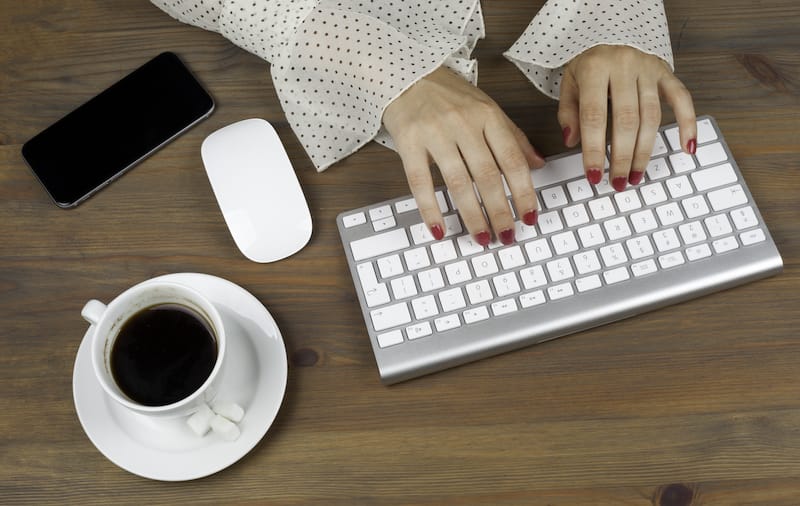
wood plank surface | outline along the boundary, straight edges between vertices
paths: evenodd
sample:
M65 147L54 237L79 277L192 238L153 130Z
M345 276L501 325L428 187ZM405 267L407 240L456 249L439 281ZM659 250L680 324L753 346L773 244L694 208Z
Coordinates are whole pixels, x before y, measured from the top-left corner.
M678 75L692 92L697 112L716 117L783 256L786 268L780 275L585 332L390 387L381 386L334 221L339 212L409 193L397 154L373 144L319 175L284 120L265 62L237 48L218 35L178 23L144 0L3 2L0 12L0 363L0 504L409 504L430 505L717 504L800 505L800 210L800 5L794 0L667 1L667 8ZM139 478L115 466L92 445L79 423L72 399L72 372L78 345L87 329L79 310L87 299L109 300L131 285L154 276L174 272L203 272L229 279L253 293L271 312L283 333L289 361L288 390L277 419L263 440L239 462L212 476L190 482L166 483ZM48 125L162 50L178 52L218 101L215 114L74 210L60 210L51 203L21 158L21 144ZM237 252L214 199L198 153L203 138L216 129L245 117L263 117L275 125L292 159L310 206L315 228L310 244L291 259L265 265L248 262ZM555 102L538 93L501 54L523 30L542 2L484 1L488 37L477 46L481 84L546 155L562 152Z

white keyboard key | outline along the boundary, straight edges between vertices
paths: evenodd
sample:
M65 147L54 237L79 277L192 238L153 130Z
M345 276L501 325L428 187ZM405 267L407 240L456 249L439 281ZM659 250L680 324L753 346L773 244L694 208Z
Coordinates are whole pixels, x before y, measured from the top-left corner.
M624 213L641 208L641 202L637 194L636 189L631 189L629 190L615 193L614 196L618 208L620 212Z
M371 262L365 262L357 266L358 275L366 301L367 307L373 307L388 303L390 298L386 284L378 282L374 269Z
M691 185L687 176L683 175L667 180L666 182L667 188L672 198L677 199L692 194L693 192Z
M731 224L725 214L721 214L704 219L704 222L711 237L717 237L728 234L732 232Z
M591 272L597 271L601 269L600 261L595 250L589 250L577 254L572 257L579 275L585 274Z
M636 233L643 233L657 228L657 223L654 215L652 209L645 209L645 210L631 214L630 219Z
M647 176L650 180L656 180L668 177L671 174L665 158L661 158L657 158L651 159L646 168L646 172Z
M413 198L414 197L402 200L395 203L395 209L398 214L400 214L414 210L418 209L418 207L415 199Z
M632 260L637 260L654 254L654 250L650 239L646 236L640 236L635 238L627 240L626 244Z
M411 302L415 317L418 321L438 314L438 310L436 302L433 295L428 295L413 300Z
M418 223L410 226L409 229L413 242L416 245L424 244L435 240L425 223Z
M689 245L697 243L706 240L707 237L703 228L699 221L696 221L684 224L677 227L684 244Z
M558 212L556 211L550 212L541 214L538 219L538 224L540 231L544 234L548 234L564 229Z
M412 276L403 276L405 277L395 278L391 282L392 291L395 299L403 299L417 295L417 289Z
M425 247L412 249L404 252L404 256L408 269L412 271L424 268L430 266L430 260Z
M463 230L459 218L458 214L452 214L443 217L444 225L444 237L449 237L461 234Z
M396 226L396 222L395 217L392 216L385 218L372 222L373 228L375 232L386 230L392 228Z
M666 201L668 197L665 192L662 183L656 182L641 187L640 191L646 205L654 205Z
M669 156L669 160L673 170L676 174L689 171L695 169L696 165L691 155L683 152L678 152L680 153L675 153Z
M379 207L373 208L369 210L369 216L372 221L376 221L392 216L391 206L387 205L384 205Z
M448 312L466 307L466 302L464 298L463 293L460 287L456 287L451 289L445 290L439 293L438 297L443 311Z
M547 289L547 293L551 300L557 300L568 297L574 295L573 289L570 283L564 283L552 286Z
M621 244L620 243L616 243L600 248L600 256L602 257L604 264L608 267L612 267L626 262L628 259Z
M436 267L437 268L430 269L420 272L417 276L420 284L420 288L423 292L427 292L443 288L445 285L443 277L440 268Z
M495 302L491 304L492 312L495 316L499 316L517 311L518 309L515 299L507 299Z
M665 252L680 247L680 242L674 228L668 228L670 229L659 230L653 234L653 238L655 245L659 252Z
M568 207L562 210L567 227L573 227L589 223L590 219L584 204L581 203Z
M753 226L758 225L758 220L751 206L748 206L732 211L731 216L734 222L734 224L737 230L742 230Z
M462 260L445 266L445 270L449 284L454 285L472 279L472 276L466 261Z
M541 191L540 193L542 202L547 209L551 209L566 205L568 202L566 194L562 186L554 186Z
M630 277L626 268L623 266L604 272L603 275L606 283L610 285L626 280Z
M440 212L443 214L447 212L449 210L447 202L444 195L443 191L438 191L435 193L435 197L439 206Z
M738 248L738 244L734 236L729 236L713 241L712 245L716 253L722 253L733 250Z
M374 328L376 332L406 324L411 322L411 316L406 303L402 302L396 304L376 309L371 311L370 315Z
M654 273L658 270L655 261L652 259L648 259L643 261L631 264L631 271L635 277L639 277L650 274Z
M660 156L665 154L669 151L660 133L657 133L655 138L653 150L651 156L652 157Z
M544 167L530 171L532 181L535 188L544 188L553 184L562 182L584 176L582 153L578 152L573 154L554 159L549 159Z
M399 330L392 330L391 332L387 332L383 334L378 334L378 345L382 348L387 348L390 346L394 346L403 342L403 333Z
M754 244L765 241L766 239L765 235L762 229L758 228L740 234L740 238L742 242L742 244L746 246Z
M343 224L346 228L350 228L358 225L365 224L367 220L365 215L363 212L359 212L343 217Z
M716 140L717 140L718 136L710 120L706 118L697 122L697 143L702 144Z
M438 332L442 332L453 329L461 326L461 324L457 314L452 314L437 318L434 322L435 326Z
M488 310L486 306L478 306L467 310L462 313L466 324L469 324L488 319L490 316Z
M715 143L697 147L695 155L701 166L707 166L727 160L727 155L721 143L717 142Z
M714 167L696 171L691 174L692 179L698 191L704 191L726 185L737 181L737 177L731 164L727 163Z
M599 275L595 274L582 278L576 279L575 284L578 292L584 292L598 288L602 286L602 284Z
M697 260L711 256L711 251L709 245L705 243L693 246L686 249L686 255L689 261L693 261Z
M416 324L412 325L406 328L406 334L409 340L419 339L419 338L428 336L432 334L432 329L430 323L426 321Z
M521 290L519 283L516 276L513 272L509 272L500 275L493 278L493 284L498 297L503 297L512 294L520 292Z
M520 246L516 245L498 251L498 256L501 264L504 270L508 270L525 265L525 259Z
M605 172L602 177L600 182L593 187L597 195L602 195L616 191L613 187L610 182L610 176L608 172Z
M632 233L626 218L624 216L609 220L604 223L604 227L608 238L611 241L621 239L625 237L629 237Z
M481 277L497 273L499 270L493 253L489 253L472 258L473 269L476 277Z
M667 269L679 265L683 264L685 261L683 256L680 251L676 251L662 256L661 255L658 259L660 265L662 269Z
M438 264L457 259L457 254L452 240L441 240L430 245L430 249L434 259L434 262Z
M519 296L521 308L526 308L531 307L545 303L546 300L544 294L540 289L536 291L526 293Z
M551 261L546 264L547 270L550 276L550 279L554 282L558 282L575 276L568 258L562 258Z
M580 201L592 197L594 194L591 188L591 184L584 178L580 178L567 183L567 189L572 201Z
M656 212L662 225L667 226L683 221L683 216L677 203L675 202L670 202L670 203L657 207Z
M515 221L515 237L518 242L524 241L537 236L536 227L527 225L521 221Z
M350 243L350 249L356 262L374 257L383 255L404 249L411 245L404 229L397 229L356 240Z
M578 250L579 246L574 234L572 231L565 232L554 235L551 239L553 246L557 255L563 255Z
M683 200L681 203L685 212L687 218L691 219L706 215L710 212L703 195L697 195Z
M673 127L665 130L664 132L670 147L672 151L679 151L682 149L681 147L678 127Z
M541 265L536 265L531 267L526 268L519 271L525 289L529 289L541 286L547 284L547 280L545 276L544 271Z
M525 244L525 249L531 262L535 263L552 257L552 253L546 239L542 238L529 242Z
M457 238L457 243L462 256L467 256L478 253L484 251L484 247L479 244L469 235L464 235Z
M712 207L715 211L723 210L743 204L747 202L747 198L741 185L737 184L729 187L709 192L707 195Z
M402 263L398 254L394 254L389 256L378 259L377 264L382 277L385 279L399 275L405 272Z
M493 296L488 280L481 280L476 282L468 284L465 286L470 304L474 305L491 300Z
M616 213L610 197L602 197L589 202L589 207L593 217L596 220L600 220L604 218L612 216Z
M590 248L605 243L605 238L599 224L597 223L578 229L578 234L584 248Z

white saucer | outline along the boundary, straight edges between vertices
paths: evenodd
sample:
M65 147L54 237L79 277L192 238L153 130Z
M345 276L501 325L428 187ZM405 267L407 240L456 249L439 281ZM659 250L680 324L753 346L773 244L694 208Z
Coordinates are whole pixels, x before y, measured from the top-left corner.
M229 357L236 366L229 368L217 398L237 403L245 409L245 416L239 424L241 435L236 441L228 442L211 432L204 437L198 437L189 428L184 419L157 419L134 413L124 408L107 396L94 375L90 354L91 327L84 336L77 354L73 375L73 395L78 417L88 437L103 455L123 469L146 478L167 481L191 480L215 473L238 461L262 439L276 417L284 396L287 379L287 363L285 347L279 329L265 307L247 291L232 282L206 274L180 273L155 278L184 284L205 294L216 304L227 324L234 322L239 328L229 333Z

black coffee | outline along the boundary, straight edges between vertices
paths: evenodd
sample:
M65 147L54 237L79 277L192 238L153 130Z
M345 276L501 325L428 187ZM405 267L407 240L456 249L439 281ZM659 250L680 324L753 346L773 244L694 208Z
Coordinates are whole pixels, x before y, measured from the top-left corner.
M120 330L111 350L110 363L112 376L122 392L135 402L148 406L162 406L176 402L192 394L205 382L215 365L217 354L217 345L213 333L204 318L189 309L179 305L163 304L143 309L127 320Z

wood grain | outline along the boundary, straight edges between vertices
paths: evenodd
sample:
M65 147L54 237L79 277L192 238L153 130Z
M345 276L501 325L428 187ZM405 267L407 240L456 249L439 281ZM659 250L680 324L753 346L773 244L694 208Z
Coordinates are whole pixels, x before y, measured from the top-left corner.
M697 112L717 118L785 260L783 274L624 321L387 388L380 385L334 222L338 212L408 193L396 154L371 144L323 174L317 174L285 121L265 63L214 34L177 23L144 0L4 2L0 18L0 261L0 504L377 504L459 505L576 504L733 504L788 505L800 503L800 205L800 133L800 8L795 0L667 1L677 72L692 92ZM71 377L77 347L87 327L78 314L86 299L110 300L127 287L155 275L189 271L211 273L242 285L269 308L283 332L290 364L287 395L277 419L263 441L237 464L208 478L186 483L163 483L137 478L104 459L84 434L73 407ZM163 49L179 53L216 97L218 110L211 117L76 209L64 211L52 205L20 157L22 142ZM272 121L286 145L308 198L316 228L311 243L297 255L276 264L260 265L246 261L235 248L216 205L199 157L199 145L210 131L252 115ZM562 151L554 101L541 95L499 54L514 41L542 2L496 1L483 3L489 37L478 45L482 85L546 155Z

